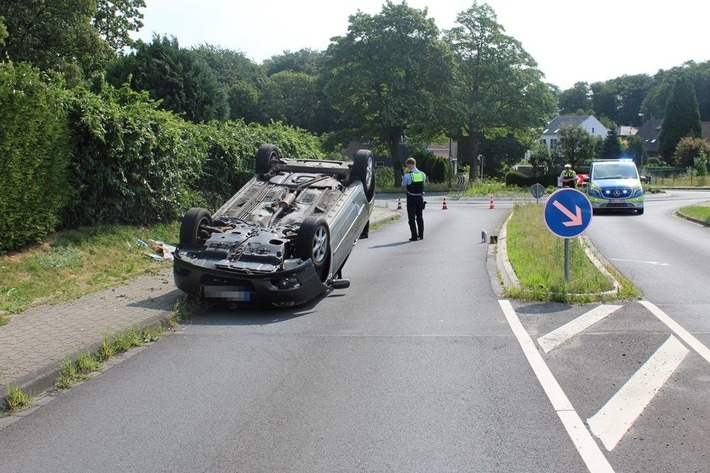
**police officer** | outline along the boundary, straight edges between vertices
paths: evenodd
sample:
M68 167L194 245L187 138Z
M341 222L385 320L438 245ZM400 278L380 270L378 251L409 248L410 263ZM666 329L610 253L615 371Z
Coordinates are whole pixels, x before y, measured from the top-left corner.
M423 218L424 200L423 196L424 192L424 186L426 179L426 174L416 168L416 160L410 157L406 161L407 172L405 174L401 184L406 188L407 198L406 204L411 237L408 241L415 241L423 239L424 227Z
M562 187L567 187L576 188L577 180L577 176L575 172L572 168L570 164L565 164L564 169L560 176L562 184Z

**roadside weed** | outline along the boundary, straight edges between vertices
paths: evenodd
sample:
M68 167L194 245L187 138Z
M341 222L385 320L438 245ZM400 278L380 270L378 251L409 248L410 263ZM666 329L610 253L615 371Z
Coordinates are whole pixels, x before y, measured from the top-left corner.
M135 327L128 330L119 333L114 339L113 344L117 352L125 352L134 347L140 346L143 344L143 340L140 331Z
M115 355L116 351L113 343L110 338L104 337L101 342L101 346L97 352L98 359L105 361L109 359Z
M77 380L81 379L78 370L77 366L75 362L69 359L64 359L60 366L60 371L57 380L55 381L55 385L57 388L64 389L68 388Z
M6 395L4 399L7 406L10 412L13 412L29 405L31 401L31 396L27 393L22 390L19 386L14 385L10 385L6 387Z
M102 365L101 364L94 355L87 352L80 352L77 356L77 369L80 374L87 374L93 371L96 371L100 369Z

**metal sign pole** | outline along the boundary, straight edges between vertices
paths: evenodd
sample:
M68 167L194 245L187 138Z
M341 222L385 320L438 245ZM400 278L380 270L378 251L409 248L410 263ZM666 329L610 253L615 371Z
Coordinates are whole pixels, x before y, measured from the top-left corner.
M565 238L564 241L564 271L565 281L569 283L570 277L570 249L569 238Z

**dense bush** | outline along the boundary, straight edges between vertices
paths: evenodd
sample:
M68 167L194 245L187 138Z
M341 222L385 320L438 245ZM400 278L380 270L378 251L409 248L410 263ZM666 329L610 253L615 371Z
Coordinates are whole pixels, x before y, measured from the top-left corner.
M301 130L276 124L266 126L255 124L246 125L242 120L229 122L214 122L200 126L203 139L207 146L206 154L199 180L195 182L195 191L200 200L193 202L193 206L200 205L212 210L219 207L254 175L255 157L258 147L265 143L276 144L284 157L311 159L321 159L323 155L316 137Z
M529 187L537 183L539 183L545 187L553 186L557 186L557 174L549 174L538 176L528 176L518 171L509 171L505 177L505 182L506 186L523 187Z
M179 215L180 210L196 199L191 184L197 181L201 171L201 158L205 153L205 146L198 129L169 112L158 110L157 105L144 94L134 92L127 88L117 89L101 82L95 91L81 91L77 93L70 110L70 123L77 150L72 160L70 181L72 200L65 210L63 223L67 226L92 225L106 223L142 224L174 219Z
M444 182L452 171L450 162L448 158L437 156L431 152L426 150L420 151L413 152L412 156L417 160L417 168L422 171L427 175L427 179L431 182Z
M39 241L57 225L59 212L66 199L66 188L65 175L71 150L66 123L66 112L64 106L65 93L58 84L28 65L6 62L0 64L0 214L0 253Z

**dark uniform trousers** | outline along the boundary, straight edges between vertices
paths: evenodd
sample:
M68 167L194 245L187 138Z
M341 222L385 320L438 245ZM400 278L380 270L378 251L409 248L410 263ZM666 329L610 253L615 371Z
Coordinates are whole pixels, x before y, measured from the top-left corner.
M408 220L412 238L423 239L424 227L423 217L424 203L424 199L422 195L413 195L407 194L407 202L406 206L407 208Z

